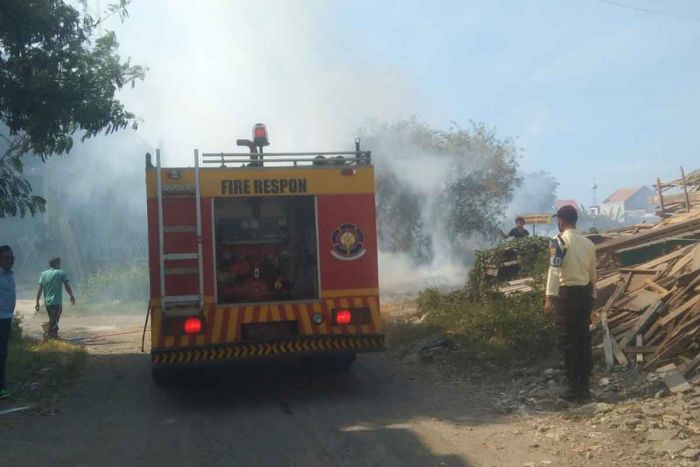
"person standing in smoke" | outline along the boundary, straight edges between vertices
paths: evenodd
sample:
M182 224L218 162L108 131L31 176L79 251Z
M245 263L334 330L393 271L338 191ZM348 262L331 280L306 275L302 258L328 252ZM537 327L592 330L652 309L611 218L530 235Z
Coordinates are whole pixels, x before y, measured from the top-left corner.
M595 297L596 265L595 245L576 229L578 214L573 206L563 206L556 214L558 226L560 233L550 241L550 265L548 273L544 311L546 315L555 314L555 321L559 329L559 345L564 357L568 388L560 397L571 402L581 402L589 397L589 379L592 368L592 356L590 326L593 301Z
M39 285L36 298L36 311L40 310L40 299L43 291L45 306L49 317L49 321L45 326L45 337L52 339L58 338L58 324L62 310L62 288L65 288L70 297L71 304L75 305L75 299L66 273L61 268L61 258L55 257L49 260L50 269L42 272L38 280Z

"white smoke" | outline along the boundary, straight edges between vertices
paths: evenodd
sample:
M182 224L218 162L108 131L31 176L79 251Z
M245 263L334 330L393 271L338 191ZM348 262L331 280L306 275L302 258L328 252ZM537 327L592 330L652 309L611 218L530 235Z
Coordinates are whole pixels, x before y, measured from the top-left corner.
M460 171L476 170L480 168L479 157L440 153L429 150L414 142L410 132L379 123L370 133L375 155L374 160L378 174L394 174L400 191L418 197L420 201L418 217L421 225L421 232L430 246L429 260L427 264L413 252L380 251L380 286L384 295L403 297L412 295L429 286L449 290L460 288L466 284L468 267L465 257L469 257L474 250L487 247L489 242L477 235L461 240L459 247L455 248L460 241L450 236L447 227L448 206L441 203L449 202L440 194ZM377 220L381 230L383 221L381 217Z
M145 200L143 174L143 153L161 147L165 165L191 165L193 148L208 152L235 151L235 139L249 137L253 123L264 122L268 126L271 142L270 151L328 150L351 149L359 128L368 120L393 122L422 111L412 103L424 101L408 70L387 63L382 57L345 53L360 31L340 30L332 6L321 0L236 1L210 0L202 5L168 0L134 1L129 7L129 18L121 25L114 16L103 28L115 30L120 44L120 55L148 68L146 80L120 92L119 98L140 118L137 135L127 132L120 138L97 137L85 145L78 145L70 155L50 161L45 168L65 176L66 205L92 213L95 226L114 225L114 229L97 229L101 236L93 241L108 243L128 235L140 241L145 238ZM444 209L435 194L454 169L449 160L406 146L397 159L386 157L390 145L373 147L378 171L391 170L400 175L404 184L424 198L421 219L428 227L434 251L432 263L419 269L408 255L380 252L380 278L383 291L414 292L427 285L455 287L465 284L466 267L451 255L443 217ZM107 189L129 213L101 211L92 200ZM120 230L114 216L123 216L125 225Z
M545 172L540 171L536 172L520 173L521 183L514 191L512 199L507 208L505 214L503 228L507 231L513 228L515 217L530 214L551 214L553 211L553 204L556 197L558 183L553 176ZM535 233L542 235L547 235L553 233L557 226L553 223L548 225L539 225L535 227ZM532 226L526 226L527 229L532 229Z
M290 0L280 1L210 1L198 8L189 2L151 0L131 4L129 19L117 28L122 54L149 68L146 80L121 94L128 107L143 119L139 131L150 141L162 140L169 163L190 163L194 147L212 152L237 150L234 139L249 137L254 122L265 122L268 126L271 142L270 151L338 149L352 146L356 131L367 117L391 121L413 111L408 97L419 92L411 86L412 80L403 70L374 62L372 57L345 56L346 43L354 38L336 32L329 6L323 1Z
M248 137L253 124L259 121L267 124L272 142L268 151L350 149L357 131L366 120L395 121L419 111L410 105L420 93L407 73L373 58L344 55L345 43L354 39L338 33L326 4L321 1L272 1L208 2L205 8L193 8L190 3L160 0L134 3L130 8L130 18L117 31L123 54L150 67L146 81L125 92L123 97L129 108L143 118L139 131L152 141L161 140L166 163L190 164L193 147L208 151L231 151L236 138ZM382 148L364 146L374 151L378 171L392 167L400 173L405 183L425 198L424 224L434 226L430 233L436 253L432 265L418 269L407 256L380 252L380 280L383 291L415 291L429 284L453 287L465 284L465 266L452 264L434 200L435 189L447 179L451 169L449 161L411 149L403 152L400 161L382 159Z

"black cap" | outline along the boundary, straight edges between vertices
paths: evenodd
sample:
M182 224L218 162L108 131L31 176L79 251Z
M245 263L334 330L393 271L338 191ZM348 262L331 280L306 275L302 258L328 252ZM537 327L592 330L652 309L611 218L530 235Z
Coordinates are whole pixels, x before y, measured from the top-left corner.
M556 217L560 218L569 224L572 225L576 224L578 217L578 213L575 207L569 205L565 205L558 209L557 214L556 212Z

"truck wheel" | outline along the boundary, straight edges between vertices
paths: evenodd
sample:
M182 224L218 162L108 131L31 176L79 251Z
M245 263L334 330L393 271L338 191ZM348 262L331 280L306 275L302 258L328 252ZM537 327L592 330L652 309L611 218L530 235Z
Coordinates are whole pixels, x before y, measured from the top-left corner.
M152 375L154 381L157 386L166 386L172 382L173 378L173 374L172 370L166 368L156 367L152 367L151 371Z

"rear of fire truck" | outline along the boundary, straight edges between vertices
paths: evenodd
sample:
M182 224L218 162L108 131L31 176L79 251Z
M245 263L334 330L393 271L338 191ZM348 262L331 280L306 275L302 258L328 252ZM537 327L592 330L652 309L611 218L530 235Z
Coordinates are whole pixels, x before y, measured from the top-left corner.
M162 167L158 151L154 167L148 155L146 173L148 209L152 365L155 382L164 382L174 368L218 361L289 357L319 358L341 370L348 370L357 353L384 349L379 306L374 172L370 152L361 151L357 140L355 151L314 153L262 153L268 143L266 126L256 124L252 140L237 140L249 153L194 153L194 168Z

